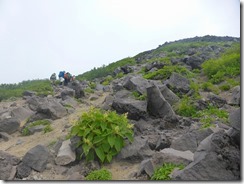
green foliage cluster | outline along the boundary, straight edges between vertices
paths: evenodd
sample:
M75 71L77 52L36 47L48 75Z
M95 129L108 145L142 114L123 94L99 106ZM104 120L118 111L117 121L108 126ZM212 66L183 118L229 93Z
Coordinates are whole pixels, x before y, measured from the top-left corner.
M135 63L135 59L130 57L126 58L125 58L116 62L114 62L106 66L104 65L101 67L95 68L89 71L77 76L76 79L79 80L92 80L96 78L106 77L108 75L112 75L114 70L119 67L121 67L129 64L130 65L134 65Z
M20 83L16 84L1 84L0 87L0 101L8 99L12 97L20 97L22 96L24 91L28 90L37 92L37 95L53 95L53 89L49 80L27 80L29 81L24 81Z
M109 85L110 83L113 79L114 78L110 75L108 75L102 83L102 85Z
M221 55L222 56L216 59L211 59L207 61L206 61L202 64L203 72L205 73L212 83L216 84L226 80L226 79L235 77L236 76L240 75L240 44L239 43L233 44L231 48L227 49L226 52Z
M141 101L146 100L147 95L145 94L140 94L139 92L135 91L133 91L132 94L135 98L135 99L139 100L143 100Z
M53 129L51 126L49 121L47 120L38 120L33 122L27 126L22 130L22 134L23 136L27 136L31 134L30 133L29 129L32 127L40 125L44 125L45 126L43 130L45 134L46 133L52 131Z
M201 84L201 89L203 89L203 90L208 92L212 92L216 94L219 94L220 91L218 87L210 82L208 81L209 82L205 82Z
M208 106L206 109L202 110L197 110L197 109L194 103L194 99L191 98L187 96L184 96L176 107L175 106L176 113L182 116L189 117L199 118L199 119L202 124L202 128L206 128L212 126L212 122L219 120L225 123L227 123L228 113L227 111L217 108L212 105L208 105Z
M171 163L164 163L161 167L156 169L151 178L151 180L170 180L170 175L175 168L179 168L180 170L184 169L184 165L182 164L178 165Z
M81 146L83 150L81 158L84 153L87 161L94 160L95 156L97 156L101 162L109 162L112 160L113 156L117 155L124 146L124 139L127 138L131 143L133 140L133 125L128 123L127 114L119 115L113 111L108 111L106 112L96 108L92 108L87 112L83 113L81 117L71 129L71 136L77 136L81 138L77 146Z
M112 173L106 169L105 168L101 168L103 169L93 171L88 174L85 178L85 180L97 180L95 181L104 180L112 180Z
M178 65L166 65L168 66L164 66L163 68L153 72L148 73L142 76L146 79L151 79L155 80L166 79L171 76L172 73L175 72L180 74L188 78L191 78L195 76L195 74L189 71L186 67Z

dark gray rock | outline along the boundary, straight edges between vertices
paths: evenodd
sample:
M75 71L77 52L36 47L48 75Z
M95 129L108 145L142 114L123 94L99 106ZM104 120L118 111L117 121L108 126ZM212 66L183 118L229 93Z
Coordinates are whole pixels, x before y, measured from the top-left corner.
M227 101L223 98L219 96L212 93L211 92L208 96L209 100L209 102L213 104L215 106L219 108L223 107L226 103L227 105Z
M160 135L158 138L155 148L156 151L158 151L162 150L166 148L169 148L171 144L171 143L168 138L164 135Z
M69 139L65 141L64 140L58 152L57 156L55 160L55 163L58 165L66 165L74 161L75 161L76 157L76 156L75 152L71 149L70 143L71 145L70 139Z
M20 123L17 119L13 118L9 118L11 119L5 119L0 121L0 132L5 132L9 134L11 134L15 132L19 129L20 125Z
M153 85L147 88L147 110L149 114L155 117L162 118L168 116L170 117L175 116L175 114L169 103L167 102L159 90L157 86Z
M85 177L78 172L75 172L71 174L67 179L68 180L75 181L79 180L77 181L85 180Z
M24 178L28 177L31 173L32 170L31 167L28 166L22 163L18 165L17 168L17 172L16 177L21 179Z
M160 85L162 86L158 86L160 91L165 99L170 105L174 105L175 103L179 102L180 98L176 95L165 85Z
M231 105L240 105L240 86L237 86L233 88L232 93L231 99L230 99L228 103Z
M97 84L95 88L97 91L103 91L104 89L104 85L100 84Z
M145 159L147 160L143 160L140 165L139 171L137 172L137 176L139 176L144 173L145 173L149 176L151 177L154 173L154 166L151 159Z
M188 93L190 90L190 81L188 79L177 73L173 72L169 79L170 80L165 81L165 82L167 86L168 87L175 93L179 93L184 94Z
M206 129L194 130L193 130L184 134L178 138L172 141L171 145L170 147L175 149L178 150L185 151L189 150L194 153L196 150L201 141L214 132L209 128Z
M228 134L234 141L238 146L240 145L241 135L241 112L239 107L238 109L237 109L230 113L229 117L228 119L230 123L232 128L228 130Z
M35 96L36 94L36 92L32 91L27 91L29 90L23 92L23 96Z
M73 98L69 96L66 96L65 100L61 101L60 103L65 107L69 107L70 106L74 108L78 106L78 102Z
M240 150L236 146L234 142L233 143L231 139L224 131L220 131L212 134L201 142L194 155L194 161L182 170L177 172L173 174L173 178L177 180L213 180L217 181L222 180L226 180L230 181L236 180L240 180Z
M49 155L49 151L48 150L45 146L41 145L38 145L28 151L24 156L22 160L23 164L27 165L28 166L37 171L41 172L45 170L47 163Z
M140 93L141 94L146 94L146 89L149 85L148 81L143 78L140 76L134 76L130 77L127 77L124 82L123 85L123 87L127 89L132 91L136 91Z
M147 102L143 101L136 100L131 97L131 93L125 90L121 91L120 91L115 94L115 97L112 103L112 108L118 112L119 113L128 113L128 117L129 119L138 120L141 118L146 118L147 115L146 110L146 103Z
M32 116L37 116L33 118L35 119L33 120L38 120L38 118L43 119L57 119L65 116L67 113L66 109L54 98L48 98L32 97L26 101L28 103L30 108L38 113Z
M74 97L75 95L75 90L69 88L65 88L65 89L61 91L61 96L62 100L64 100L68 97Z
M15 109L11 110L11 115L14 119L15 118L21 122L21 121L25 120L30 117L30 116L34 114L34 112L29 109L22 107L16 107L18 108L13 108Z
M19 164L20 160L20 159L3 151L0 150L0 180L13 180L16 172L16 166Z
M30 135L31 135L37 132L41 132L45 127L44 125L38 125L36 126L30 127L29 130Z
M77 81L72 81L74 82L70 82L68 85L68 87L69 87L74 90L75 90L75 98L80 98L85 97L85 94L84 89L86 86L87 85L83 85Z
M152 156L152 161L154 168L155 168L159 167L163 165L163 163L173 163L178 165L181 164L187 165L193 161L193 158L194 154L190 151L181 151L170 148L166 148L156 153Z
M183 59L183 62L188 65L193 69L201 69L201 65L204 61L202 58L194 55L193 56L187 57Z
M0 140L3 139L4 141L8 141L12 138L8 133L4 132L0 132Z
M147 137L137 136L135 138L134 136L134 141L131 143L126 145L117 156L118 159L130 161L141 161L144 159L151 157L152 154L154 153L150 148L148 144L148 139Z

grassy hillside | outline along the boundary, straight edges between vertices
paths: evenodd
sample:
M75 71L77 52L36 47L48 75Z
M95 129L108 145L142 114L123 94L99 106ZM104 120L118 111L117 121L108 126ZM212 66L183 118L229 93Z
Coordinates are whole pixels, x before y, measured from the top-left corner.
M49 80L27 80L29 81L24 81L20 83L16 84L1 84L0 87L0 101L8 99L12 97L21 97L24 91L28 90L33 91L34 91L38 94L36 95L44 95L53 94L53 89Z

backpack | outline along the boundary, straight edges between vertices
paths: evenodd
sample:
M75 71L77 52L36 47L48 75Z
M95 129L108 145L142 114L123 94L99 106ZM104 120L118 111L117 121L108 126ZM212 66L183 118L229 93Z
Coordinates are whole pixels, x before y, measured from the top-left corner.
M64 77L65 71L60 71L58 77Z

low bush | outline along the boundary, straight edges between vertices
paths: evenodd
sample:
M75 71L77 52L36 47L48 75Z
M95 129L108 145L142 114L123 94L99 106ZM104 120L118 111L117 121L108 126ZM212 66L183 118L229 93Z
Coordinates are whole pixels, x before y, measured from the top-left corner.
M112 173L106 169L103 168L103 169L93 171L88 174L85 178L85 180L98 180L96 181L103 180L112 180Z
M170 175L175 168L179 168L181 171L184 167L184 165L182 164L178 165L171 163L164 163L160 168L156 169L151 178L151 180L170 180Z
M147 98L146 94L141 95L139 92L135 91L133 91L132 94L135 98L135 99L139 100L143 100L141 101L146 100L146 96Z
M95 108L91 108L88 112L83 113L81 117L71 129L71 136L77 136L81 138L77 146L81 146L83 150L81 157L84 155L86 156L86 160L89 161L94 160L96 156L101 162L110 162L114 156L118 154L125 144L125 139L128 139L131 143L133 140L133 125L128 123L127 114L119 115L114 111L103 111L99 109Z

